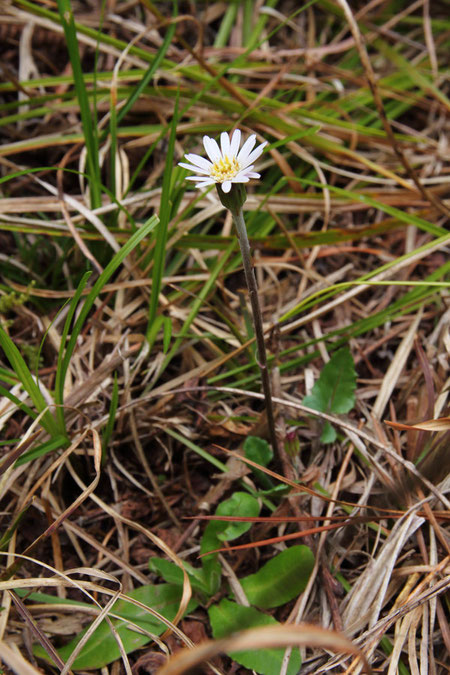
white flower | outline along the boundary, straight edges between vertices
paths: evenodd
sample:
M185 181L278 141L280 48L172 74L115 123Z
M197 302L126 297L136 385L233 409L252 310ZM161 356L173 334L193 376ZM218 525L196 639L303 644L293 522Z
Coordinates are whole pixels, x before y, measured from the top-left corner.
M215 183L220 183L224 193L230 192L232 183L243 183L248 182L250 178L260 178L260 174L254 172L254 161L258 159L267 143L267 141L254 148L256 141L256 135L252 134L245 142L239 152L241 137L241 131L237 128L230 137L226 132L222 132L220 138L220 148L215 140L205 135L203 139L203 144L209 160L196 154L186 154L185 157L191 164L180 162L179 165L200 175L190 176L186 179L196 181L195 187L202 188Z

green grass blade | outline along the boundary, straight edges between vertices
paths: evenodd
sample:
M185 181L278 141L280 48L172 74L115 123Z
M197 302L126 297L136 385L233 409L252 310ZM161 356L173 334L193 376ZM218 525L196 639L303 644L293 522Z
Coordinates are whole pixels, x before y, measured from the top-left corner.
M36 418L36 413L16 396L7 389L0 384L0 395L8 399L19 409L27 415L32 419Z
M214 43L214 47L219 48L225 47L229 39L230 34L233 27L235 25L239 0L231 0L225 12L215 38Z
M69 56L73 71L75 88L79 105L82 124L87 154L87 171L89 178L91 205L93 209L101 207L101 189L100 170L98 158L99 147L96 126L92 120L96 118L92 113L84 79L78 46L77 32L70 0L58 0L58 8L61 22L65 34Z
M65 428L65 418L63 405L64 399L64 386L70 359L64 359L64 355L67 339L74 315L83 291L92 272L87 272L82 278L73 298L70 304L69 311L63 328L58 356L55 383L55 401L58 405L56 413L60 424L60 428Z
M172 121L163 180L160 205L160 219L155 238L155 245L153 261L153 268L152 283L147 334L148 340L152 325L156 317L158 304L165 264L168 227L172 209L171 190L173 171L176 130L178 119L178 99L177 97Z
M18 459L14 466L20 466L40 457L60 449L68 446L68 442L66 436L58 435L52 439L25 453Z
M261 13L253 29L246 39L247 54L257 48L262 41L261 34L265 27L269 19L269 14L263 14ZM274 8L277 4L279 0L266 0L265 6L269 8Z
M363 284L367 281L370 281L372 277L381 273L397 265L401 262L409 259L421 252L425 251L435 246L441 242L444 246L450 239L450 233L427 243L408 253L398 257L394 260L383 265L356 280L350 285ZM328 288L322 289L311 295L306 298L301 302L278 319L278 322L281 323L291 318L300 312L305 310L313 306L317 303L319 296L322 301L338 293L342 286L341 284L337 284ZM425 280L420 286L426 286Z
M119 124L129 112L135 103L143 93L148 84L150 83L156 71L162 64L168 49L170 47L176 28L176 23L174 20L168 27L164 40L153 61L135 88L129 96L126 102L117 114L117 120ZM173 17L176 18L177 12L176 3L174 3Z
M86 298L82 309L73 328L62 362L62 366L63 372L67 372L67 369L78 339L87 317L100 292L111 276L127 256L156 226L158 222L158 218L154 215L140 228L132 235L128 241L113 257L97 280Z
M208 296L216 283L218 277L233 252L236 248L236 241L234 241L219 259L214 267L211 271L210 277L206 283L202 286L197 298L193 304L190 312L185 322L164 361L159 372L162 373L168 365L178 350L193 321L200 310L206 297Z
M63 356L64 345L77 303L87 280L87 274L80 284L71 306L63 331L63 337L58 358L58 371L57 396L59 404L63 404L63 386L68 367L79 336L89 312L104 285L130 252L153 230L159 220L156 216L152 216L141 228L132 235L128 241L114 256L103 272L99 277L85 300L83 307L73 329ZM46 402L38 387L35 383L22 357L10 338L0 325L0 344L3 348L15 372L30 396L38 412L42 412L47 406ZM18 460L19 465L55 450L65 444L66 440L59 425L48 410L42 418L42 424L53 437L50 442L29 451Z
M53 437L61 433L59 427L55 418L49 410L46 400L35 381L26 363L17 347L1 325L0 326L0 346L3 350L10 364L21 383L23 388L29 395L38 413L42 413L45 410L41 420L41 424L49 434Z
M414 225L422 230L438 237L444 235L448 230L423 219L411 213L403 211L373 198L366 194L358 193L333 186L327 184L326 186L333 193L352 199L353 201L365 203L388 214L409 225ZM300 179L300 182L319 187L322 189L325 187L323 184L305 179Z

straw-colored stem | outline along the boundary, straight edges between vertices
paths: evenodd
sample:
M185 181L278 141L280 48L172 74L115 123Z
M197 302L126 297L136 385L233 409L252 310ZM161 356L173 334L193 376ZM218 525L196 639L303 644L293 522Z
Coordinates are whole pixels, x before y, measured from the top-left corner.
M248 289L252 309L253 321L257 346L258 362L260 369L266 409L268 427L271 444L277 457L279 456L277 438L276 434L269 373L267 362L263 328L261 311L259 303L257 285L252 263L250 247L243 215L242 208L237 212L232 212L234 223L237 231L243 263L246 282Z

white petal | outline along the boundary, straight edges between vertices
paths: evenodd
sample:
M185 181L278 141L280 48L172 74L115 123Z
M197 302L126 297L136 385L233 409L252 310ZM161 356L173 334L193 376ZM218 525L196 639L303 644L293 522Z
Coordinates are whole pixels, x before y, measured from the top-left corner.
M217 181L212 177L198 176L197 177L198 182L204 182L209 184L214 183Z
M245 183L249 181L249 177L247 175L237 174L232 180L231 178L231 182L236 183Z
M227 132L222 132L220 136L221 148L222 155L223 157L228 156L229 158L230 154L230 141L229 136Z
M256 160L259 158L268 142L264 142L253 150L247 157L245 161L240 162L241 166L245 167L250 165L251 164Z
M200 182L196 183L195 187L200 187L198 188L205 187L211 185L215 183L214 179L203 180L203 178Z
M234 157L236 157L236 156L238 152L241 140L241 132L238 128L233 132L230 145L230 155Z
M189 176L185 178L187 179L185 180L198 181L205 181L209 179L203 176Z
M233 180L237 178L239 182L242 178L250 176L249 175L249 171L248 173L247 169L245 169L237 173Z
M237 157L237 159L241 166L243 166L248 156L251 152L256 142L256 135L252 134L246 141L242 147Z
M246 174L249 178L254 179L259 179L261 177L259 173L253 172L247 172L246 170Z
M192 166L188 164L179 161L178 165L191 171L196 172L205 173L203 174L209 175L211 171L204 169L203 169L198 166Z
M232 184L231 181L224 181L221 185L221 187L224 193L226 193L230 192Z
M212 163L208 160L196 154L186 154L185 157L191 163L204 169L208 169L212 168Z
M208 156L213 163L221 159L222 155L221 155L219 147L216 141L208 136L203 136L203 143Z

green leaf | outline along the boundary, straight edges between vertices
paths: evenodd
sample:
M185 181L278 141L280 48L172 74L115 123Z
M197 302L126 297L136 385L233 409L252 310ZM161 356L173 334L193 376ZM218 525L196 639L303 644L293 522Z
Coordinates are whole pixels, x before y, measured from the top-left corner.
M230 523L222 521L210 521L206 527L202 537L200 549L201 554L223 547L223 541L234 539L250 529L252 523ZM243 516L250 517L259 515L259 504L257 500L246 493L235 492L232 497L219 505L216 510L216 515L235 516ZM204 578L207 585L209 596L217 592L220 586L221 570L221 566L217 559L217 554L202 558L202 566L204 574Z
M218 560L218 554L212 554L201 559L202 567L207 588L208 595L212 596L220 589L221 570L221 566ZM206 527L201 540L200 549L200 553L203 554L222 547L222 543L218 538L217 534L221 531L223 524L216 521L210 521Z
M87 602L82 602L77 600L73 600L65 598L60 598L57 596L39 592L30 592L29 588L13 588L14 591L19 597L24 598L32 602L42 603L51 605L56 604L71 605L83 608L90 608L91 604Z
M305 588L314 565L314 556L310 549L303 545L297 545L284 550L266 563L259 571L240 580L241 585L250 603L261 608L271 608L285 604L300 594Z
M254 497L247 493L243 492L235 492L229 499L222 503L217 507L216 514L223 516L256 517L259 515L260 507L258 501ZM225 541L229 541L237 538L249 530L253 523L245 522L228 522L221 521L220 524L223 530L217 533L217 537L221 542Z
M183 574L180 568L174 563L168 560L155 557L149 559L149 570L159 575L168 583L179 586L183 586ZM208 587L204 580L203 569L197 569L185 561L182 562L188 575L193 590L208 594Z
M243 444L243 448L246 458L262 466L266 467L273 458L273 452L271 447L266 440L252 436L248 436ZM253 472L262 486L266 489L271 489L273 485L270 479L265 473L258 469L251 467Z
M327 421L326 421L323 426L322 432L320 437L321 443L331 443L335 441L337 437L336 431L332 425Z
M317 411L328 413L336 413L340 414L349 412L355 405L356 373L353 360L350 351L346 346L335 352L328 363L324 366L321 373L310 394L303 399L303 404ZM335 440L337 434L330 424L325 423L321 437L322 442L331 442Z
M329 361L323 368L318 380L316 382L310 395L306 396L303 401L305 405L321 412L334 413L347 413L352 409L355 403L356 374L353 359L349 350L347 347L343 347L334 353Z
M129 622L134 623L145 630L157 635L163 634L166 626L149 613L123 600L119 600L113 606L112 613L120 615L121 619L112 619L112 623L120 636L127 654L145 645L151 641L152 637L137 632L128 628ZM120 658L120 651L116 641L107 623L103 621L93 633L74 662L72 670L99 669ZM175 617L181 598L181 588L167 584L157 586L151 585L142 586L129 592L128 596L137 600L171 620ZM58 651L62 659L66 660L87 630L86 628L74 639ZM48 660L46 653L41 646L35 646L34 651L36 656ZM192 612L197 604L191 600L186 613Z
M243 444L243 448L246 458L251 460L265 467L269 464L273 457L273 451L269 444L266 440L253 436L248 436Z
M265 614L252 607L244 607L224 598L218 605L211 606L208 611L214 638L219 639L239 630L269 625L278 625L277 621L272 617ZM239 664L262 675L279 675L285 651L285 648L272 648L229 653L229 656ZM287 671L287 675L296 675L299 671L301 664L300 654L295 648L291 655Z
M250 529L253 523L243 522L235 522L217 521L211 520L208 524L204 532L201 543L201 552L202 554L222 547L223 541L227 541L235 539ZM247 493L239 492L235 492L229 499L219 505L216 510L216 515L227 516L250 517L255 517L259 515L260 506L257 500Z

